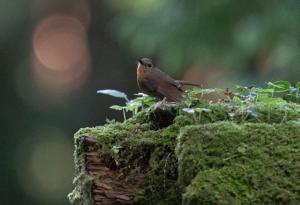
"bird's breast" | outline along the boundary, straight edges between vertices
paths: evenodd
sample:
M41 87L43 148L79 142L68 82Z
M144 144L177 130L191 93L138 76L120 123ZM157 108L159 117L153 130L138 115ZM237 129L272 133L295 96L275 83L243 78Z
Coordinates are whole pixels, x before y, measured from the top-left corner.
M144 72L142 68L140 67L138 67L137 70L137 78L139 78L144 75Z
M139 82L139 79L143 78L145 73L144 69L140 63L139 62L137 69L137 78Z

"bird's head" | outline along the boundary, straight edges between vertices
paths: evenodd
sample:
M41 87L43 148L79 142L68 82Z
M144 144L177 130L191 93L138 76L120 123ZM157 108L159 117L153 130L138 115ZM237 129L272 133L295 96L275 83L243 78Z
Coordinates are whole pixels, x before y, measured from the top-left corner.
M138 60L138 67L143 67L144 69L153 68L154 66L151 59L147 58L142 58Z

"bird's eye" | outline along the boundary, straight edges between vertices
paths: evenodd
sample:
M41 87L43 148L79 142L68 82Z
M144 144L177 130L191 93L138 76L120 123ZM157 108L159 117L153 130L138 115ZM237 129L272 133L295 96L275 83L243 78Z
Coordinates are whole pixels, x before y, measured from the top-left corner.
M152 64L147 64L148 67L152 67Z

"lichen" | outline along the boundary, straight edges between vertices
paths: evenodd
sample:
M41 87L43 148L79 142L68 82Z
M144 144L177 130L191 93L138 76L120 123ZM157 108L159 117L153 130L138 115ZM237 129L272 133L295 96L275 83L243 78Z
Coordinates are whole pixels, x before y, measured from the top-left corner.
M195 113L190 114L183 111L185 104L167 104L165 108L175 114L175 118L168 127L161 127L153 120L148 111L143 111L124 122L111 122L99 127L80 129L75 135L75 189L69 196L72 202L76 201L86 205L91 204L90 188L93 178L86 176L83 153L83 139L88 136L97 141L101 146L103 161L114 162L114 167L127 175L128 179L133 178L139 173L145 175L143 182L136 191L136 201L141 204L158 204L162 205L173 204L191 205L196 204L300 204L300 164L300 129L299 120L300 105L284 102L284 110L274 104L255 103L243 107L234 102L225 102L211 103L199 101L198 105L209 110L209 112Z

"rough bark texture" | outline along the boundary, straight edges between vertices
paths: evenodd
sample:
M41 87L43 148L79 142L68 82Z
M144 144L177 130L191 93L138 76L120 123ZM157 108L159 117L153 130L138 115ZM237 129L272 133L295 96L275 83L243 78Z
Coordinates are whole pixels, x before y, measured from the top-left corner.
M104 162L101 158L101 146L94 139L90 137L86 137L83 144L85 148L84 156L87 174L94 178L91 189L93 203L96 205L120 205L135 204L134 200L136 187L142 182L142 176L138 176L135 181L131 180L131 182L125 181L126 178L123 173L115 169L115 170L108 164Z

